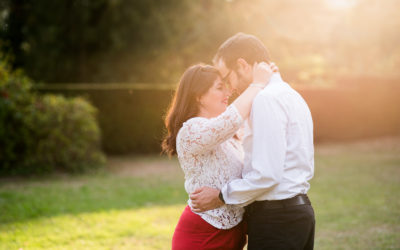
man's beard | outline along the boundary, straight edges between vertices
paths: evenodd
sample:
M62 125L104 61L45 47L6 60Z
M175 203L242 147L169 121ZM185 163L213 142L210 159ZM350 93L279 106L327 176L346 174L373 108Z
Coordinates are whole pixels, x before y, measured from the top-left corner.
M251 82L251 80L246 80L246 79L243 75L238 72L235 72L237 76L238 86L237 85L237 90L238 94L240 94L244 92Z

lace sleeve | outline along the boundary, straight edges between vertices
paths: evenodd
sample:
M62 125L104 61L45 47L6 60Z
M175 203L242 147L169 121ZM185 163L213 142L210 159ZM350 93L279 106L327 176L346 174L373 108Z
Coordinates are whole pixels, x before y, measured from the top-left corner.
M230 138L236 133L243 123L243 120L236 107L232 103L222 114L217 117L211 119L201 118L193 118L185 122L178 135L177 143L178 153L181 149L188 153L200 153L209 150Z

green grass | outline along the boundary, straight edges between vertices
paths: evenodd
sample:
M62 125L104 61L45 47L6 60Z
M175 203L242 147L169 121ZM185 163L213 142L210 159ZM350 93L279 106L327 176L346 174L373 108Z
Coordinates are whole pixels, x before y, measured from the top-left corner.
M120 159L111 159L110 170L81 176L50 176L38 178L0 180L0 249L170 249L170 243L174 228L188 198L183 188L183 177L177 161L155 156L153 157L127 157ZM316 214L317 226L315 249L400 249L400 148L396 140L396 144L363 143L344 145L325 145L317 147L316 153L315 176L311 183L310 195Z

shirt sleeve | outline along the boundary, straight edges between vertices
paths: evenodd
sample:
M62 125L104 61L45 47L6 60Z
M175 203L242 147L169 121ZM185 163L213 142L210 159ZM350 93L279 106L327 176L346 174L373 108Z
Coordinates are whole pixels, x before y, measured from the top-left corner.
M185 154L198 154L211 149L232 137L236 133L243 123L243 119L234 104L231 104L222 114L217 117L211 119L201 118L194 118L183 125L180 138L180 144L182 147L182 152Z
M284 106L277 97L266 94L256 96L254 100L250 117L252 128L252 140L251 171L244 175L242 179L236 179L228 183L221 189L224 199L227 204L234 204L244 206L256 200L258 196L267 192L272 188L279 183L283 173L286 150L286 131L287 117Z

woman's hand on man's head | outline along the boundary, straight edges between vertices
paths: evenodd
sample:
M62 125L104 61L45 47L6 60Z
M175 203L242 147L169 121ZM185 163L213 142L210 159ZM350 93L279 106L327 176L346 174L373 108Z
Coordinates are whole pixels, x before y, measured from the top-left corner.
M273 73L271 66L267 63L265 62L261 62L259 63L254 63L253 68L253 83L260 84L264 85L265 86L268 84L271 77Z

